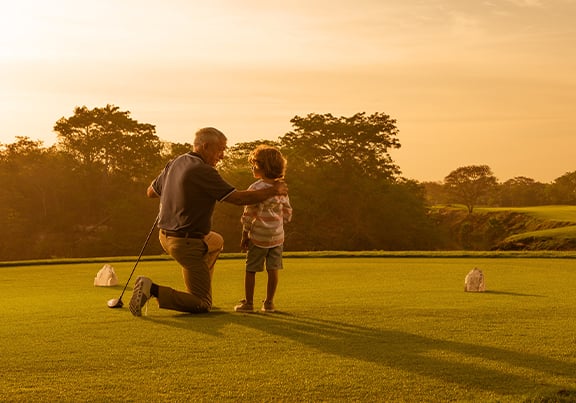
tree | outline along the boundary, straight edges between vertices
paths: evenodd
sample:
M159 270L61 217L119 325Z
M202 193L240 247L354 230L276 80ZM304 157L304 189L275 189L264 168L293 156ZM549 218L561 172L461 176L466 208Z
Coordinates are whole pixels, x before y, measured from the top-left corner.
M267 145L272 147L281 148L281 146L278 141L264 140L257 140L255 141L240 143L234 145L226 150L226 158L220 162L219 167L221 171L229 173L240 170L241 171L250 173L251 164L248 161L249 154L257 147L261 145Z
M506 181L499 186L499 204L502 206L532 206L549 204L549 201L546 192L546 185L530 178L519 176Z
M304 118L297 116L290 120L295 129L286 134L279 140L284 151L293 163L307 167L333 166L345 169L351 174L394 180L400 172L399 168L393 161L389 153L389 149L400 148L400 142L396 137L398 133L395 120L383 113L375 113L368 116L364 113L358 113L350 117L335 117L330 114L309 114Z
M286 178L290 188L290 200L295 210L292 222L285 227L286 250L327 250L424 249L433 242L422 187L412 181L407 181L397 177L399 170L388 154L388 149L400 147L394 120L386 115L378 113L370 116L360 113L348 118L344 117L336 118L329 114L325 115L310 114L303 118L297 116L291 120L295 128L277 141L259 141L237 144L229 149L220 169L224 177L240 188L248 186L253 180L247 157L254 148L263 143L278 147L288 159ZM241 232L238 207L223 204L217 207L213 220L214 228L224 234L226 251L237 251Z
M571 205L576 204L576 171L572 171L565 174L554 180L550 187L550 191L552 199L555 204L566 204Z
M193 145L189 143L179 143L163 142L162 145L163 145L162 154L163 164L181 155L193 151Z
M450 196L447 192L444 184L440 182L422 182L421 184L425 190L425 196L427 201L429 205L435 205L444 204L448 203Z
M494 189L497 184L497 180L494 176L490 168L486 165L473 165L471 166L461 167L451 172L444 180L445 185L455 201L466 205L469 214L473 213L473 209L483 197L487 195Z
M118 106L107 105L102 108L89 109L85 106L74 108L74 115L68 118L63 117L56 122L54 129L58 136L58 148L71 155L81 164L89 168L94 167L104 172L115 173L129 172L137 179L149 178L152 172L156 170L161 156L162 144L155 133L155 126L150 124L142 124L130 118L130 111L120 111Z
M78 182L74 181L74 164L70 158L56 151L54 147L44 148L41 141L33 141L26 137L18 137L15 143L4 146L0 156L0 221L3 231L0 237L0 259L37 258L56 256L62 256L62 251L69 250L73 236L69 223L75 221L68 218L82 212L77 210L75 201L78 194ZM55 235L62 230L60 236Z
M292 223L286 226L286 247L298 250L343 250L406 249L423 247L419 235L426 232L425 226L419 226L420 233L416 234L413 224L427 221L423 191L415 184L397 177L400 171L387 152L392 148L399 148L398 133L394 120L381 112L368 116L363 112L353 116L336 118L330 114L321 115L310 114L303 118L296 116L290 121L295 128L279 139L281 150L288 159L287 180L289 184L291 203L295 210Z

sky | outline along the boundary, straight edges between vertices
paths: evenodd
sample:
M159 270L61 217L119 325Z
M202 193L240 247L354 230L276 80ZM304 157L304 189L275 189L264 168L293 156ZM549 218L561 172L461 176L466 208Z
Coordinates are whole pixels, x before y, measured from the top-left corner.
M242 0L96 0L31 0L7 1L0 1L0 143L10 144L23 135L49 146L57 140L52 128L59 118L72 116L77 105L92 108L113 104L141 123L153 124L161 140L191 143L196 129L214 125L227 135L229 145L261 139L275 140L292 130L290 119L312 113L349 117L359 112L388 114L396 123L402 148L389 152L405 177L421 181L442 181L452 170L469 165L488 165L500 182L522 175L548 184L568 172L576 171L576 131L574 121L576 104L576 0Z

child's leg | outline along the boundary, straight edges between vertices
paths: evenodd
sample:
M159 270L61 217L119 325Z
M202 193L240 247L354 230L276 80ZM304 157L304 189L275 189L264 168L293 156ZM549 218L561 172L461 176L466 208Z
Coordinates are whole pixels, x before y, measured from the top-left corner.
M256 273L247 271L245 273L245 298L247 302L247 303L252 304L254 296L255 284Z
M279 278L279 270L267 270L268 276L267 289L267 293L266 302L273 302L273 301L277 287Z

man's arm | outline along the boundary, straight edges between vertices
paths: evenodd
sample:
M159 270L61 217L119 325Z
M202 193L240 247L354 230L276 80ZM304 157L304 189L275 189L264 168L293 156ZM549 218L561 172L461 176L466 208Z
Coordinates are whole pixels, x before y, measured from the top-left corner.
M240 191L236 190L231 193L224 199L222 201L238 205L250 205L259 203L271 197L278 195L286 195L288 191L288 187L286 183L281 181L276 181L273 186L257 190L248 190Z

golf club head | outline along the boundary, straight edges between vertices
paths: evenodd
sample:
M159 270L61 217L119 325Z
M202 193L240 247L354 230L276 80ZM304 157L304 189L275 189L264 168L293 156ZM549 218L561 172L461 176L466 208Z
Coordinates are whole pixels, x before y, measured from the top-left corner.
M108 300L107 304L109 308L121 308L123 307L123 303L121 298L115 298Z

